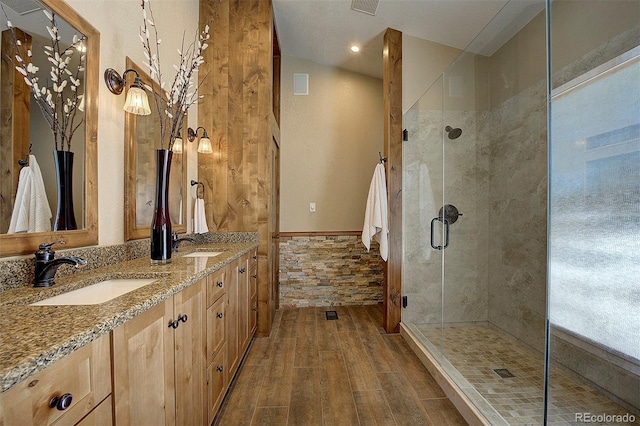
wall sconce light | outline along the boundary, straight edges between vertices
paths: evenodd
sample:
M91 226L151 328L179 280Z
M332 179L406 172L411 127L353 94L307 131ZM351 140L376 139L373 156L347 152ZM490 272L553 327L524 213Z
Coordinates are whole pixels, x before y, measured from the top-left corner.
M199 141L198 145L197 152L205 154L212 154L213 152L211 141L208 136L207 132L205 128L201 126L198 126L195 131L189 127L188 130L188 138L189 142L193 142L197 137L197 133L199 129L203 129L203 134ZM175 143L174 148L175 150Z
M181 131L178 131L178 135L177 136L174 140L172 151L177 154L182 154L183 152L183 140L181 135Z
M123 109L127 112L138 115L149 115L151 112L147 95L144 88L142 81L137 71L133 69L126 70L122 76L112 68L105 69L104 78L105 82L110 92L116 95L120 95L126 85L126 77L127 73L132 72L136 75L134 81L129 87Z

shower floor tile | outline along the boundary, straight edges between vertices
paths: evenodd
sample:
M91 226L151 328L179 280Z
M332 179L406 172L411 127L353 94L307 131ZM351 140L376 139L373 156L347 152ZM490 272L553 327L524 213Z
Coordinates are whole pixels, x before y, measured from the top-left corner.
M427 339L445 355L447 359L463 376L494 408L510 425L542 425L543 405L543 355L533 350L511 337L489 325L470 325L472 326L447 327L443 336L441 328L430 326L417 326L423 336ZM557 425L573 425L582 424L576 417L578 413L625 415L628 411L580 381L557 368L552 368L550 374L548 424ZM508 369L515 377L502 378L493 369ZM614 423L639 425L640 421L637 414L635 423ZM594 422L593 424L611 424Z

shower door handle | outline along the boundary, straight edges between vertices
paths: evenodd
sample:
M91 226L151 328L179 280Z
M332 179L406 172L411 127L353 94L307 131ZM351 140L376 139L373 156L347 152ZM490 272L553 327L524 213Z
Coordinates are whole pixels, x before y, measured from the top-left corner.
M431 222L431 245L433 249L439 250L443 250L447 248L449 244L449 222L446 218L440 217L434 217ZM435 245L434 237L435 233L434 230L434 226L437 221L442 221L445 227L445 232L444 245Z

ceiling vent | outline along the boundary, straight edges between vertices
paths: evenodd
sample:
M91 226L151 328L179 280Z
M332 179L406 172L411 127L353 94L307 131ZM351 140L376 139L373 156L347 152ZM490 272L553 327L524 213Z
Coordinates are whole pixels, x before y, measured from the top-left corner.
M42 9L42 6L37 1L29 0L3 0L3 4L13 10L20 15L24 15L38 10Z
M352 0L351 8L352 10L375 16L376 14L379 3L379 0Z

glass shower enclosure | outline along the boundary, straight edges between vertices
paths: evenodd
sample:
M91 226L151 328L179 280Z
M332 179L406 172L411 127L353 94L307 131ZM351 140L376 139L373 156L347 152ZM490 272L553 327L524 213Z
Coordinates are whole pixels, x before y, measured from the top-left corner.
M402 314L402 332L419 346L440 384L448 381L468 406L462 413L490 424L573 424L600 420L602 424L640 424L640 405L640 217L640 1L511 1L507 3L481 33L437 78L403 118L409 139L403 143L403 294L408 300Z

